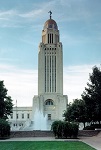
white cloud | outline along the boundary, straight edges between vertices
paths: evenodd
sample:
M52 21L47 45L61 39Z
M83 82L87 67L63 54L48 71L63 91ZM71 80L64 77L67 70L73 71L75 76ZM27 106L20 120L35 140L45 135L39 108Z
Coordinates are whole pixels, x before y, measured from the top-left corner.
M53 0L44 2L40 1L40 3L34 2L29 2L29 4L25 9L23 4L21 8L17 6L15 8L17 9L12 9L0 11L0 26L3 27L21 27L25 25L25 23L30 25L33 22L34 25L40 25L43 18L44 15L45 20L48 15L48 11L51 10L52 10L53 14L52 15L53 19L55 17L58 23L59 22L63 22L70 21L68 22L75 21L79 21L83 20L88 22L89 20L95 18L93 17L94 13L93 10L87 6L87 2L85 2L81 0L76 0L78 1L72 0ZM29 10L29 5L31 5L30 9Z
M7 89L8 89L8 93L12 98L14 101L14 105L16 100L18 101L18 106L32 106L32 100L33 96L38 94L38 74L37 70L30 70L20 69L14 66L3 64L1 64L0 67L0 80L4 80L4 83ZM83 65L79 66L69 66L64 68L64 94L67 95L68 95L69 101L69 102L73 102L71 101L76 98L80 98L81 95L85 88L89 78L89 73L93 72L92 71L92 67L95 65Z
M67 95L68 95L69 102L71 102L74 100L72 99L81 98L81 95L85 89L86 86L87 88L87 83L89 80L88 81L89 77L89 73L92 73L92 67L95 65L83 65L79 66L73 66L65 67L64 70L64 94Z
M0 11L0 18L5 18L13 16L17 14L16 10L11 9L11 10Z
M19 15L20 17L31 18L37 17L39 15L44 11L42 9L38 9L36 10L30 11L26 13L20 14Z
M18 102L18 106L31 106L32 104L32 100L33 96L37 94L37 70L27 70L19 69L13 66L11 66L4 64L6 65L0 65L0 80L4 80L4 83L6 87L8 90L8 95L10 95L14 101L14 104L17 99Z

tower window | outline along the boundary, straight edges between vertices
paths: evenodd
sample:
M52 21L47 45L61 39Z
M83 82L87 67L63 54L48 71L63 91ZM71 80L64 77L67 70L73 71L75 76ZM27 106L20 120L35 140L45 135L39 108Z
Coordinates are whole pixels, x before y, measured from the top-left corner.
M53 42L53 33L52 35L52 44Z
M48 44L49 42L49 33L48 35Z
M45 57L45 93L46 91L46 55Z
M50 99L48 99L45 104L46 105L53 105L53 101Z
M55 57L55 93L56 91L56 55Z
M51 120L51 114L48 114L48 120Z
M50 35L50 44L51 42L51 33Z
M49 28L52 28L52 24L49 24Z

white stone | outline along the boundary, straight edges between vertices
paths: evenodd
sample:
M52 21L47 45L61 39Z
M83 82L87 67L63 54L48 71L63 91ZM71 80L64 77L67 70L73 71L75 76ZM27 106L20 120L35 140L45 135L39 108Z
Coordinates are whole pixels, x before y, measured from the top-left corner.
M27 108L21 107L13 108L13 118L10 118L9 116L9 122L11 122L12 130L15 130L15 128L18 130L28 129L24 127L27 126L33 127L31 125L31 123L35 120L33 120L35 113L36 109L41 112L42 112L44 116L47 115L48 121L48 129L50 129L51 123L56 120L63 120L63 114L66 109L68 101L67 95L63 95L63 55L62 44L60 41L60 37L58 28L57 23L52 19L50 19L45 22L44 27L42 31L42 41L39 45L38 58L38 95L34 96L33 100L33 104L32 108L28 107ZM26 118L26 117L29 112L30 116L29 118ZM24 114L24 118L21 118L22 113ZM16 120L17 115L16 117L17 113L19 116L18 120L17 118ZM20 123L22 126L19 127ZM18 126L13 126L16 124Z

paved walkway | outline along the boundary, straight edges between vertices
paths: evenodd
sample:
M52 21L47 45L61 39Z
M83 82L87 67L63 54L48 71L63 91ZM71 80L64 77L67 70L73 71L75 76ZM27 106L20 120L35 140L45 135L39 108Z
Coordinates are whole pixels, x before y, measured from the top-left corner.
M101 150L101 131L97 136L89 137L82 137L80 140L85 143L93 147L97 150Z
M1 140L1 142L4 141L78 141L78 139L56 139L53 137L28 137L24 138L12 138L4 140Z
M80 137L80 139L56 139L52 137L35 137L31 138L33 137L29 138L31 137L27 138L29 137L23 138L12 138L5 140L0 140L1 141L81 141L89 145L97 150L101 150L101 131L97 136L89 137Z

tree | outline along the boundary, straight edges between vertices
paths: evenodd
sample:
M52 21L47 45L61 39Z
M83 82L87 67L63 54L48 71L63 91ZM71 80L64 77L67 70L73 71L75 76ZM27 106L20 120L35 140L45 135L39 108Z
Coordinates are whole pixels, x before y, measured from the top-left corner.
M86 116L86 111L85 102L83 100L79 99L75 99L73 103L72 104L70 103L67 107L67 109L64 114L65 120L66 121L68 121L73 122L71 121L76 122L82 123L81 122L85 125L84 126L85 128Z
M87 120L89 122L94 122L98 121L100 125L101 117L101 72L100 68L99 68L95 66L94 68L93 66L93 70L92 74L89 75L89 83L88 81L87 86L89 87L85 88L85 90L82 95L82 98L85 102L87 110L88 117Z
M4 139L9 137L10 135L10 126L6 120L2 119L0 119L0 139Z
M11 97L7 95L7 91L9 91L5 88L4 83L4 81L0 81L0 118L2 119L6 119L9 117L6 117L12 113L12 110L13 106Z

